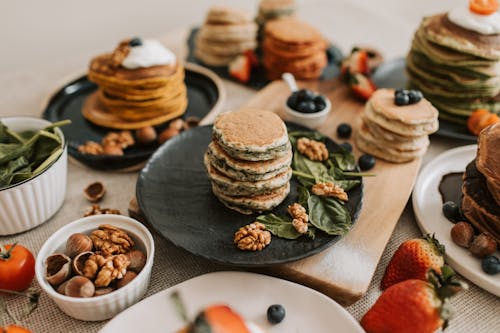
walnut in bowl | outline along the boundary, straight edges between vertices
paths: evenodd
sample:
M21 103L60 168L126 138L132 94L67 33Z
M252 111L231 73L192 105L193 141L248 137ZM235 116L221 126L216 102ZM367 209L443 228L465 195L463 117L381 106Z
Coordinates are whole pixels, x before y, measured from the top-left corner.
M154 241L149 231L140 223L126 216L108 214L85 217L75 221L56 231L44 244L38 254L35 267L37 280L42 288L58 306L61 310L70 316L80 320L97 321L108 319L140 300L146 292L149 284L154 254ZM53 262L57 263L61 260L46 260L52 256L68 258L72 267L69 275L63 275L64 279L51 279L58 267L63 265L53 265ZM92 242L92 246L89 250L87 236Z

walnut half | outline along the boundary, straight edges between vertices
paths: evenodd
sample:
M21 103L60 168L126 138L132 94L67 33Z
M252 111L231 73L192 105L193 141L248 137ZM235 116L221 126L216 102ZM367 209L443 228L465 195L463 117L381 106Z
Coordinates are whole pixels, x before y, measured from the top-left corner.
M100 225L98 230L94 230L90 236L93 242L94 246L96 250L101 251L106 255L115 254L123 254L127 252L134 246L134 242L127 233L120 229L116 227L110 225L104 224L105 225Z
M343 201L348 201L348 196L346 192L339 186L338 185L333 183L334 182L326 182L324 183L318 183L312 186L311 190L313 194L320 196L324 196L333 197L337 198Z
M326 146L323 142L312 140L308 138L302 137L297 140L297 148L300 153L306 156L311 160L316 161L324 161L328 159L329 155Z
M260 251L266 247L271 241L271 235L269 231L265 230L265 226L259 222L255 222L240 228L234 235L234 242L240 250L256 251Z
M288 206L288 211L292 218L293 218L292 223L292 224L297 231L298 232L302 234L306 233L308 230L308 216L306 210L302 205L298 203L291 204L293 205Z

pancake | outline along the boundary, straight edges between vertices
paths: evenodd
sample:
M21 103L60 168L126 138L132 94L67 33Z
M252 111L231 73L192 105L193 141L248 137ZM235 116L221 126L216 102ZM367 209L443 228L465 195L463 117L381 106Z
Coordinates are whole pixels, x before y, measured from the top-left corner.
M255 39L257 31L257 25L253 22L249 22L245 23L226 25L222 25L206 24L201 27L198 33L200 37L205 39L210 40L221 42L240 41L246 41Z
M467 219L473 225L482 232L488 232L496 241L500 243L500 205L497 204L489 191L486 184L486 179L479 171L476 167L476 162L472 161L466 168L463 178L464 182L462 188L463 197L461 207L462 213Z
M257 44L256 40L252 39L247 41L229 42L223 42L225 43L210 41L197 36L195 43L199 53L208 53L213 55L226 56L233 56L238 55L242 53L247 50L253 50L256 48Z
M211 142L208 147L208 152L212 159L216 161L215 164L224 164L233 169L251 175L260 175L272 172L281 171L291 165L293 155L291 150L288 151L286 155L272 160L268 160L264 162L258 161L252 161L238 160L233 158L229 155L215 142Z
M265 110L245 108L237 111L225 113L218 116L214 123L212 135L214 139L225 152L233 158L251 161L256 161L269 160L288 155L291 146L289 140L286 126L279 116L272 112Z
M241 181L230 178L221 173L211 165L211 162L208 154L205 154L204 158L204 162L208 175L212 182L212 185L217 187L217 192L226 194L232 196L252 196L270 193L277 189L286 185L292 177L292 169L289 167L283 172L267 180L255 181Z
M412 137L426 135L435 132L438 128L438 124L437 120L438 112L426 99L422 99L419 103L402 106L397 106L394 102L394 90L390 89L378 89L372 96L365 106L365 112L366 118L383 128L403 136L408 136Z
M271 210L280 204L287 196L290 190L290 185L288 181L286 185L267 194L252 196L231 196L219 191L218 186L212 186L212 190L215 196L224 204L229 208L240 212L247 215Z
M220 25L229 24L234 24L245 23L251 21L251 17L247 13L243 11L238 9L221 6L212 6L209 10L206 17L206 23L215 24L222 24Z
M323 40L321 33L317 29L306 23L293 17L288 17L279 20L275 20L268 23L265 28L265 33L272 38L288 45L309 44Z
M496 123L484 129L480 134L478 140L478 148L476 160L476 167L486 179L486 184L489 191L497 204L500 205L500 153L499 149L500 145L500 123Z
M500 34L488 35L484 35L458 26L450 21L445 13L424 18L422 24L422 30L426 39L435 43L464 53L491 60L500 60Z

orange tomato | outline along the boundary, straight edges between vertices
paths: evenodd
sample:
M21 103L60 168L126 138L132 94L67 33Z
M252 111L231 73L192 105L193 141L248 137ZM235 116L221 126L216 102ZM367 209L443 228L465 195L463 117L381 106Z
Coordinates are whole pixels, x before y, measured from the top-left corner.
M11 325L4 327L0 327L0 333L32 333L31 331L23 327L15 325Z
M497 11L499 7L499 3L498 0L469 0L469 7L471 11L477 14L484 15L488 15L492 14Z
M500 121L500 119L497 114L492 113L487 110L483 109L476 109L470 116L467 121L467 127L470 132L475 135L479 135L482 130L490 125Z
M11 245L9 244L2 247L0 245L0 289L3 289L17 291L23 291L29 287L34 277L35 271L35 260L33 254L26 248L20 245Z

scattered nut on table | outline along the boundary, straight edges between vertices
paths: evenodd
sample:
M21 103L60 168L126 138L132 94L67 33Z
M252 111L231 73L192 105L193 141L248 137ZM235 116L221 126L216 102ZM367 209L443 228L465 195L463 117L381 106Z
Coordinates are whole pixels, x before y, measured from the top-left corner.
M84 214L84 217L95 215L108 214L114 214L119 215L121 214L119 210L118 209L106 208L101 208L100 205L96 204L95 204L88 208Z
M87 200L93 203L99 202L104 196L106 192L106 188L104 186L101 182L93 182L85 187L84 192L84 194Z
M147 258L145 253L135 247L135 242L126 231L112 225L105 224L99 226L99 228L88 233L75 233L68 237L66 244L66 253L54 253L45 259L45 277L58 293L73 297L91 297L105 295L125 286L133 280L144 268Z

